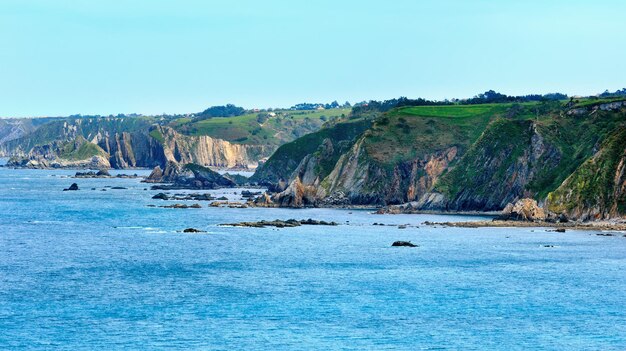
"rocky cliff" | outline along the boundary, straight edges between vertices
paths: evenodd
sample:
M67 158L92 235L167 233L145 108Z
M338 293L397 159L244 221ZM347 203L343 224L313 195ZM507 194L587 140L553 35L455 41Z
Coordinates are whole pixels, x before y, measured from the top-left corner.
M415 204L416 208L431 210L445 210L462 211L466 210L489 211L501 210L508 204L522 198L535 196L535 192L529 185L542 176L542 170L558 167L563 157L561 150L543 135L542 126L532 120L509 120L499 119L490 124L480 137L463 156L455 167L451 169L432 187L432 191L425 195Z
M207 166L230 168L236 167L241 168L248 168L248 166L256 166L257 160L267 154L268 150L263 146L259 145L234 144L224 140L212 138L208 136L189 136L178 133L169 127L161 126L154 126L149 134L160 143L166 161L173 161L184 164L191 163Z
M602 144L599 151L577 168L562 184L558 189L548 195L546 205L549 210L558 213L564 213L573 218L579 218L584 220L616 218L626 214L626 127L621 127L611 134Z
M108 154L97 145L86 140L80 136L71 141L56 141L49 144L34 147L25 157L14 157L10 159L7 165L15 167L38 168L84 168L107 169L111 166L108 160Z
M582 108L585 112L568 113L573 109L557 104L540 104L506 104L400 108L380 117L336 158L330 172L320 172L319 164L324 158L324 147L302 157L288 179L276 189L277 193L261 202L277 206L293 206L364 205L387 206L400 205L403 212L417 212L426 210L447 211L500 211L508 204L524 198L535 199L542 206L547 200L552 211L574 218L608 218L624 215L623 190L624 162L619 153L625 149L615 140L626 140L619 132L626 122L624 103L601 104ZM604 181L586 179L585 174L598 174L604 170ZM603 195L593 197L588 194L595 187L604 190ZM325 143L331 147L336 142L331 138ZM571 206L575 203L581 203L581 207Z
M143 120L139 118L87 118L52 122L23 137L4 143L6 153L14 157L14 165L30 163L30 167L47 167L48 163L39 161L53 159L53 153L59 150L58 145L84 139L97 146L104 151L103 157L112 168L125 168L165 166L167 162L194 163L206 166L247 168L249 166L255 166L258 159L267 155L271 150L259 145L233 144L227 141L212 138L208 136L189 136L178 133L170 127L154 124L152 120ZM57 165L71 167L72 163L65 159L63 154L59 153L54 156Z

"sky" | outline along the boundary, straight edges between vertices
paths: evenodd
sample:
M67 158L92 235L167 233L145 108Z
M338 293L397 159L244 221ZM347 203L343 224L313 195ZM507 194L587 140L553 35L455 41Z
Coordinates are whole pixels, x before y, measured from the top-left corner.
M0 0L0 117L135 113L150 114L199 112L210 106L232 103L248 108L287 107L302 102L358 101L399 97L438 99L470 97L490 89L512 95L559 92L575 95L587 95L626 87L626 0L563 0L539 1L473 0L393 1L345 0L297 1L263 0L132 0Z

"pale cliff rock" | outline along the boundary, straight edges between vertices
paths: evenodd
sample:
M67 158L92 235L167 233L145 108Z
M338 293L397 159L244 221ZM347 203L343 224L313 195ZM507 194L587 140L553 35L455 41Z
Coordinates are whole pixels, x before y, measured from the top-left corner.
M382 204L403 203L416 200L430 190L440 176L457 157L458 149L455 145L442 151L438 151L423 155L412 160L394 165L393 169L389 171L369 158L363 146L363 139L355 144L350 152L341 156L332 172L323 182L323 187L318 190L317 194L319 198L344 194L338 197L349 198L351 203L366 204Z
M512 220L527 221L538 222L545 221L547 217L546 211L538 205L537 201L533 199L525 198L519 200L516 202L507 204L500 215L499 219L504 220Z

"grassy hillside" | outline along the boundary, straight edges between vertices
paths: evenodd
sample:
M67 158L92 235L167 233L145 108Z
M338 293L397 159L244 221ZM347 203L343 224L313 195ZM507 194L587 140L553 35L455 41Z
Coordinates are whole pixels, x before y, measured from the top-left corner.
M348 109L331 109L327 110L305 111L278 110L273 112L276 116L269 116L265 113L250 113L239 116L223 118L219 117L198 121L194 121L188 118L173 120L170 125L183 134L192 135L206 135L236 143L247 144L279 145L296 139L306 134L319 130L326 121L348 115L351 111Z
M477 140L488 124L498 118L514 119L518 120L534 118L533 110L537 104L529 103L527 104L495 104L473 105L430 106L411 107L396 109L377 119L374 125L366 134L365 147L368 155L376 162L385 166L392 166L400 162L411 160L424 154L439 151L452 146L456 146L464 150Z

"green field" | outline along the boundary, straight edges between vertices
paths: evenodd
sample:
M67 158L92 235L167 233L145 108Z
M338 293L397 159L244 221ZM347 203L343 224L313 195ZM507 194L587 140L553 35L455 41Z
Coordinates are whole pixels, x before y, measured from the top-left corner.
M575 100L576 101L577 101L574 106L574 108L590 107L591 106L608 103L619 101L623 101L626 100L626 98L622 97L612 97L610 98L583 98Z
M398 114L412 115L424 117L471 117L487 113L492 113L496 110L501 110L512 105L510 104L484 104L480 105L455 105L433 106L421 106L401 108L397 110Z

